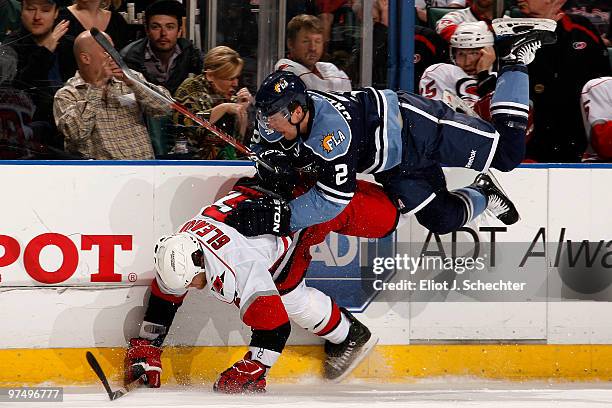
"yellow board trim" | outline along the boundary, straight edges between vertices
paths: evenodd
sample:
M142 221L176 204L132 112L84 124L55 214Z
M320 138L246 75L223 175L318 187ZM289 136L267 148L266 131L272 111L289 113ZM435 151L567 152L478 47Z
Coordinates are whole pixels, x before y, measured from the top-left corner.
M557 379L561 381L590 381L597 380L610 381L612 377L612 345L391 345L377 347L353 372L352 377L368 380L405 381L438 376L463 376L510 380ZM58 385L77 385L94 384L98 381L85 360L85 352L90 349L98 359L113 385L122 382L123 361L125 352L124 348L72 349L12 349L0 350L0 386L19 386L43 384ZM219 373L241 358L246 353L246 347L165 347L162 356L163 369L162 383L186 385L212 383ZM307 378L321 378L323 354L322 346L288 346L268 377L274 382L292 382Z

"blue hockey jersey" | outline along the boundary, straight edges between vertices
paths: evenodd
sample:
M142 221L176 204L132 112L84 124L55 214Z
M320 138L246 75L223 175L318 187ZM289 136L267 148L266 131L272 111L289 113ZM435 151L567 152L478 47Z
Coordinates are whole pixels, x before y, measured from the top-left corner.
M493 125L478 119L456 113L442 102L430 100L417 95L401 92L399 96L395 91L367 88L348 93L336 94L314 91L307 91L312 102L307 135L302 135L295 148L315 158L317 170L317 183L308 192L290 202L292 230L297 230L332 219L340 213L353 197L358 173L373 174L394 168L400 164L416 168L436 163L434 151L441 146L454 151L445 156L457 156L457 161L448 164L456 166L485 169L490 163L498 135ZM272 144L283 139L282 134L259 127L260 137ZM474 157L472 146L481 142L472 143L471 136L484 140L487 146L486 153Z

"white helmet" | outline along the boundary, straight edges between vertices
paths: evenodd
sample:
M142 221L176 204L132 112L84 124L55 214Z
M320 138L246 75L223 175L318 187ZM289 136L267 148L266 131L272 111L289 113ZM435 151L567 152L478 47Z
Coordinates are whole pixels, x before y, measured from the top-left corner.
M450 40L450 44L451 48L478 48L490 46L494 45L494 38L493 34L489 29L487 25L484 21L479 21L477 22L466 22L459 24L456 30Z
M196 238L187 233L179 233L171 236L162 236L156 245L154 258L155 264L155 268L165 287L172 290L184 289L190 284L194 277L200 273L204 272L203 253L202 247Z

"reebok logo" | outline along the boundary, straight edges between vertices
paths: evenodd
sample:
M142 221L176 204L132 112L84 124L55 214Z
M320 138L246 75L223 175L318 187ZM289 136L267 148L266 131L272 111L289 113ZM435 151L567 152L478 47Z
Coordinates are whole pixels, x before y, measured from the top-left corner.
M465 164L465 168L471 168L476 155L476 151L471 149L470 156L466 165Z

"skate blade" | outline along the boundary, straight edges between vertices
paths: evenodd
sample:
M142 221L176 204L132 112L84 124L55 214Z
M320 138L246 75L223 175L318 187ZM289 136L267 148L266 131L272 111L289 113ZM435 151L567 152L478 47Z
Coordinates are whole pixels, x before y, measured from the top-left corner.
M364 345L361 349L361 353L356 357L343 374L336 378L327 381L334 383L339 383L348 376L367 355L372 351L373 351L374 347L379 341L379 337L373 334L372 334L369 340Z
M554 32L556 30L557 22L551 19L535 18L499 18L492 21L493 30L497 36L510 35L514 35L519 34L513 30L517 27L531 26L531 30L538 30Z

